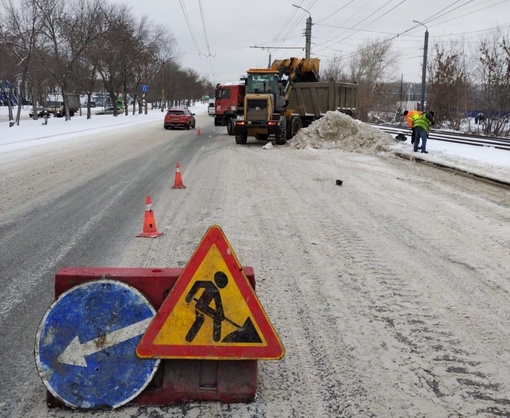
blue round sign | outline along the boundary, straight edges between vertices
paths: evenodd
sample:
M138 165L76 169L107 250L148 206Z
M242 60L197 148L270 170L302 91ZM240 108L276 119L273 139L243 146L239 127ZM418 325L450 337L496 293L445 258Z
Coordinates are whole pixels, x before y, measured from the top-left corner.
M69 407L86 409L110 407L115 408L125 404L137 396L149 384L157 370L160 360L154 359L139 359L136 354L136 348L141 338L155 314L155 310L141 293L134 288L121 282L110 280L99 280L88 282L72 288L61 295L50 307L43 317L36 336L35 355L38 371L47 389L56 397Z

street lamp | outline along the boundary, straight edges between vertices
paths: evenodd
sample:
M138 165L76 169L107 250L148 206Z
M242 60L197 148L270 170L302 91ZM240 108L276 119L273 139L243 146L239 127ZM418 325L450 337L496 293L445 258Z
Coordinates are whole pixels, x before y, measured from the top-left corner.
M428 27L424 24L416 20L413 20L413 22L418 24L424 26L426 30L425 33L424 44L423 63L422 74L422 78L421 101L421 109L419 110L425 111L425 100L426 78L427 55L428 51L428 38L429 36Z
M291 5L295 7L303 10L309 14L309 16L306 21L305 38L306 42L305 53L305 57L306 59L310 59L311 46L311 36L312 20L311 13L306 9L298 5L294 4Z

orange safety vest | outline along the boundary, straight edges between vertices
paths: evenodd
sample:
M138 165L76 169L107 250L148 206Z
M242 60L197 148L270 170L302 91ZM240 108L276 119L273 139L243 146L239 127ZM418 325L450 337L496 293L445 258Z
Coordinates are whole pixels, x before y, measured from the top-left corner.
M420 111L414 110L410 110L406 116L406 119L409 127L412 128L414 119L422 114L422 112Z

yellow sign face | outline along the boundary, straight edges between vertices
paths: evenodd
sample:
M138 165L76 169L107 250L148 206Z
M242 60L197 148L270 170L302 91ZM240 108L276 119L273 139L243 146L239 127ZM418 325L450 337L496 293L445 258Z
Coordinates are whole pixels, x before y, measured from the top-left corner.
M143 336L136 350L139 357L147 358L244 359L278 359L284 356L284 348L263 309L253 288L221 230L218 226L212 226L207 232Z
M229 345L239 345L243 342L224 342L223 339L239 331L247 319L250 320L256 333L256 338L261 339L260 343L248 342L251 346L256 345L265 345L266 342L256 324L251 317L251 313L242 295L233 278L229 275L228 268L217 247L212 246L195 274L195 280L190 281L154 340L155 345L213 345L218 343Z

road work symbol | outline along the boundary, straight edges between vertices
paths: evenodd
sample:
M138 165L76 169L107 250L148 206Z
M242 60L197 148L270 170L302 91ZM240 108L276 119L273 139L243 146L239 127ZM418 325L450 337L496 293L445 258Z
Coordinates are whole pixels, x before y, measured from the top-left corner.
M209 281L196 281L185 299L187 303L195 302L195 320L192 325L185 338L187 342L192 342L205 321L205 316L211 317L213 324L213 341L218 342L221 338L221 331L222 321L226 321L240 330L234 331L222 340L224 342L262 342L249 317L242 327L231 320L225 317L220 293L220 289L226 288L229 279L225 273L219 271L214 274L214 283ZM193 297L202 289L204 289L199 299ZM214 302L214 309L209 305Z
M284 350L251 285L221 229L217 226L212 226L208 230L191 258L147 329L136 349L137 355L142 358L183 359L278 359L284 356Z

